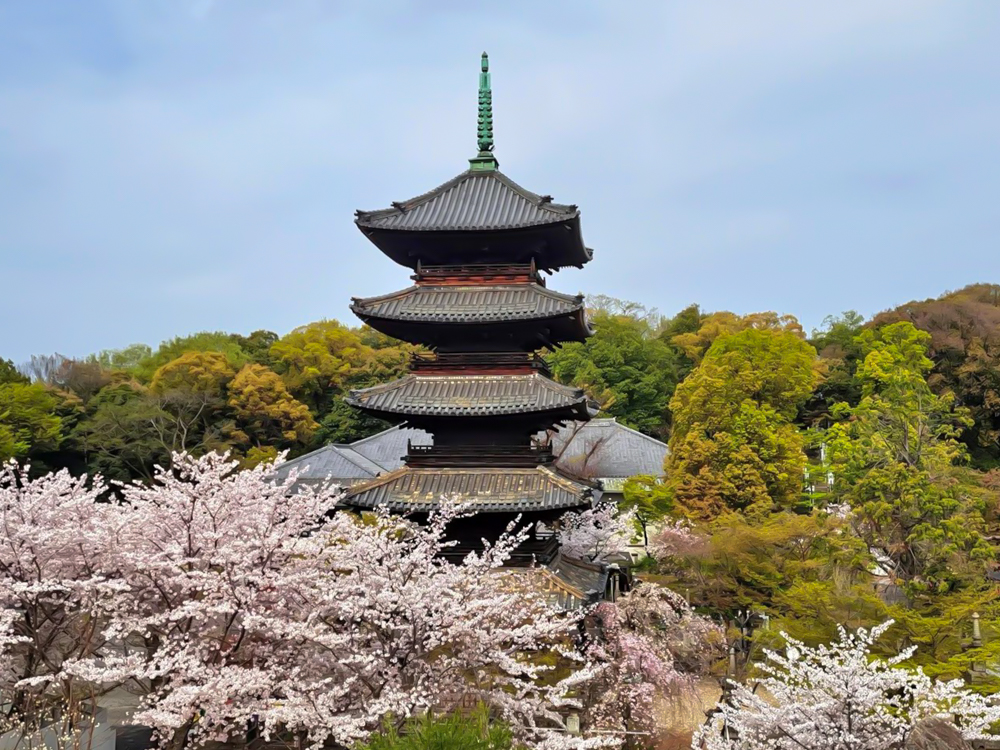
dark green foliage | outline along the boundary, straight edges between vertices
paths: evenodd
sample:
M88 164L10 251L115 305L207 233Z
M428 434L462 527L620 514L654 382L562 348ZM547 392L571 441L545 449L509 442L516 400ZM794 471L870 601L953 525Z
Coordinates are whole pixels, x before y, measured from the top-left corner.
M669 402L681 378L684 365L681 354L661 337L657 336L647 317L641 317L597 311L591 321L596 333L584 343L570 343L551 353L548 358L555 376L558 380L583 388L600 403L604 414L650 435L665 437L669 430L670 419Z
M392 722L387 721L382 730L372 735L366 743L356 745L354 750L510 750L514 747L512 733L505 724L490 721L488 711L482 706L470 715L454 714L439 716L428 715L407 721L400 729Z
M856 405L861 397L860 388L854 376L862 354L860 346L856 340L864 325L864 318L855 311L848 311L839 316L829 316L824 320L822 329L814 330L809 341L817 351L822 363L823 379L800 411L799 423L805 426L827 427L831 421L830 411L835 404L842 403Z
M30 379L18 371L12 361L0 358L0 384L17 383L26 384L30 382Z
M332 443L349 443L370 436L387 429L391 426L388 422L366 415L358 410L351 407L342 400L338 399L332 403L329 409L323 417L313 439L312 447L316 448Z

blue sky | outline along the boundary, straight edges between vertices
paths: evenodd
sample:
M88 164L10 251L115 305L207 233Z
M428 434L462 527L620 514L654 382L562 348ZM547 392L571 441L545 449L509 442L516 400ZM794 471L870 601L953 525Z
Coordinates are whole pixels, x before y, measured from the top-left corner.
M461 172L474 152L478 57L488 49L492 64L498 159L504 172L530 189L582 207L585 239L597 256L583 271L561 272L549 285L562 291L610 294L674 312L690 303L743 313L771 309L798 316L808 328L847 308L866 314L975 282L1000 282L1000 3L993 0L690 0L666 2L555 2L227 0L0 0L0 356L24 362L32 353L81 354L203 330L280 332L323 317L350 320L349 298L388 292L408 284L407 271L384 258L352 225L353 212L411 197Z

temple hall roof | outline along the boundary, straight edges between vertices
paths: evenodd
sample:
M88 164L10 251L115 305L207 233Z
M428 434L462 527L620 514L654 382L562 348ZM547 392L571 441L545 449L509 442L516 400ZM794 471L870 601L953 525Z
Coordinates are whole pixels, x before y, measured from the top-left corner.
M589 505L593 488L581 482L571 479L548 467L540 466L533 468L492 468L430 469L402 467L351 489L342 502L349 507L368 508L384 506L393 511L430 512L440 507L444 498L457 497L470 504L475 513L533 511L575 508Z
M432 286L413 286L391 294L354 300L351 309L362 318L370 317L420 322L445 322L480 323L540 319L581 313L584 306L583 295L568 295L550 290L538 284L510 284L506 285Z
M556 466L578 475L598 479L606 492L618 492L625 478L640 474L660 475L668 449L664 443L625 426L610 418L598 418L585 423L572 423L553 432L552 439L556 454ZM300 471L299 481L311 483L329 480L344 486L350 486L400 468L409 445L428 446L433 443L431 435L425 431L410 427L396 426L348 445L328 445L286 463L278 470L279 475L287 475L294 467Z
M470 375L407 375L394 382L352 392L344 399L351 405L377 413L444 417L498 416L550 411L570 410L585 415L590 407L589 400L582 390L562 385L536 373L524 374Z

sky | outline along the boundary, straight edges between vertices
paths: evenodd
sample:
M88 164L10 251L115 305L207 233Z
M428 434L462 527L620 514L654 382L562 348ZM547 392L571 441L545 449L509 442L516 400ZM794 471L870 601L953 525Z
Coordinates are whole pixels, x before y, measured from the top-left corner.
M851 308L866 315L972 283L1000 281L1000 3L995 0L659 0L653 2L320 0L0 0L0 356L21 363L35 353L73 356L205 330L285 332L328 317L353 323L348 301L407 287L408 271L387 259L353 226L354 209L378 209L424 192L463 171L474 154L479 55L490 52L497 156L503 172L530 190L581 206L584 237L596 258L582 270L562 271L548 283L553 289L631 299L671 314L690 304L742 313L770 310L796 315L808 330Z

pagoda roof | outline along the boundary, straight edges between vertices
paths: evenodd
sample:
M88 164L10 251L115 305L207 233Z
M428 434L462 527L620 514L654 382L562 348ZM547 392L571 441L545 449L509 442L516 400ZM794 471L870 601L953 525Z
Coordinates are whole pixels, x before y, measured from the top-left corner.
M358 211L356 221L358 227L419 232L424 231L487 231L520 229L558 223L578 218L580 214L577 206L552 203L550 196L540 196L523 188L498 170L488 171L467 170L430 191L409 200L394 203L392 208L373 211Z
M351 405L382 414L443 417L487 417L551 411L574 411L586 420L590 415L590 402L582 389L562 385L537 373L519 374L504 373L484 375L457 374L453 375L423 375L411 374L393 382L364 389L351 391L345 400Z
M353 300L351 310L361 318L378 318L417 322L485 323L542 319L583 313L585 298L581 295L569 295L549 290L537 283L523 284L503 285L418 285L386 295Z
M439 509L450 497L468 503L470 511L478 513L520 512L565 509L590 506L592 490L590 486L544 466L532 468L444 468L424 469L405 466L350 489L342 501L343 505L359 508L385 507L392 511L413 512L429 512Z

